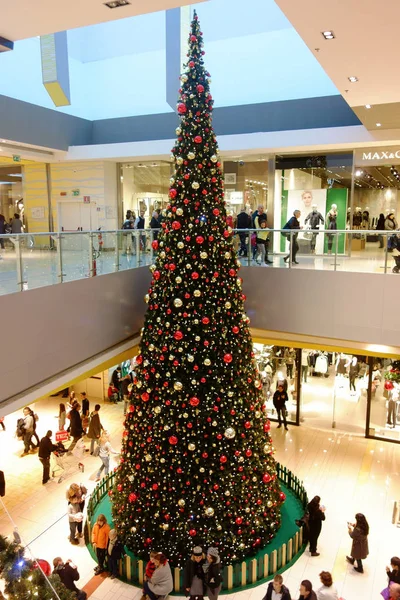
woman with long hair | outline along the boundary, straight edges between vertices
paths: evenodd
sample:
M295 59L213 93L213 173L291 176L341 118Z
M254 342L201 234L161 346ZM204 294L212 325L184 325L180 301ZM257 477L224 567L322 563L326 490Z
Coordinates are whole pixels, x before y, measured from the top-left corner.
M322 521L325 520L325 507L321 507L320 502L320 496L315 496L310 502L307 507L309 515L308 525L309 531L309 547L311 556L319 556L320 553L317 552L317 543L322 527Z
M358 572L363 573L363 567L362 560L368 557L369 552L368 543L369 525L365 517L362 513L358 513L355 515L356 521L354 524L348 523L348 532L353 541L350 556L346 556L346 560L353 565L356 560L357 565L353 568Z
M108 432L103 431L101 436L99 440L99 458L101 459L102 463L97 473L96 478L96 482L100 481L103 468L105 471L106 477L109 473L110 463L110 454L120 454L112 448L110 441Z
M221 564L218 549L213 547L209 547L207 552L206 559L207 559L208 567L205 574L205 581L207 593L209 600L217 600L221 589L222 578L221 573Z
M196 545L193 549L190 557L185 564L183 575L183 585L186 596L190 595L190 600L203 600L206 591L205 582L205 574L203 566L206 565L206 560L202 548Z
M60 403L59 406L59 412L58 421L59 431L63 431L65 426L66 420L66 408L64 403Z

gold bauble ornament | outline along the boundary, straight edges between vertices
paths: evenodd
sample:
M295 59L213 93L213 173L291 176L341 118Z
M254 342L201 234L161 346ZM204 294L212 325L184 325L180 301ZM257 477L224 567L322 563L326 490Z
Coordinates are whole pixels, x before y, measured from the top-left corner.
M175 382L174 383L174 388L177 392L178 391L182 390L183 386L183 384L181 382L177 381Z
M214 510L212 507L208 507L206 508L205 509L205 513L207 517L211 517L213 516L215 511Z
M245 510L246 513L250 513L250 508L248 507L246 507Z
M180 499L178 500L178 504L180 507L184 507L185 505L185 501L184 499Z
M191 152L188 153L188 158L189 160L193 160L195 157L195 153Z
M230 490L226 490L225 492L225 496L230 496L231 493Z
M181 307L183 303L181 299L179 298L175 298L173 302L175 307L177 307L177 308Z
M211 156L211 161L215 163L219 160L218 159L217 154L216 156L215 154Z
M202 473L206 472L204 471L206 470L202 467L198 470Z
M188 81L188 76L186 74L182 74L180 79L182 79L180 80L184 83Z
M134 525L133 528L132 526L130 530L132 533L136 533L137 529Z
M176 215L181 216L183 215L183 210L182 208L178 208L176 212Z
M169 525L170 524L166 523L162 525L163 530L165 530L165 531L169 529Z
M136 387L140 389L142 387L142 383L141 381L137 381L136 383Z
M263 447L263 451L265 454L269 454L268 453L270 450L270 448L268 444L265 444Z
M225 430L224 435L227 439L232 439L235 437L236 433L235 429L231 427L229 427Z
M194 181L192 184L192 188L195 189L199 189L200 185L198 182Z
M194 451L196 448L196 447L194 443L190 443L188 444L188 448L190 451Z
M154 351L155 348L153 344L150 344L148 347L148 348L150 352Z
M156 414L160 414L161 412L161 408L160 406L156 406L155 408L154 406L154 413Z
M153 263L149 268L150 271L153 272L155 271L156 267L155 263L154 265Z
M149 303L150 298L149 294L146 294L144 297L144 299L145 303Z
M229 396L227 397L232 397L234 396L234 392L232 391L228 391L227 395Z
M163 258L165 258L166 254L165 251L161 251L160 253L160 257Z
M226 309L230 309L232 305L231 302L227 301L225 303L225 307Z
M188 418L189 415L186 411L184 414L183 412L183 417L186 418Z
M212 423L212 426L215 427L218 425L217 421L214 420Z
M172 186L175 182L175 178L174 177L170 177L170 183Z
M180 135L182 132L181 128L179 127L177 127L175 131L176 133L176 135ZM174 155L172 155L172 158L174 158Z
M201 294L200 290L195 289L193 293L195 297L200 297L201 295Z
M163 426L165 427L163 428L165 431L169 431L170 430L170 426L167 424Z
M181 157L177 157L176 159L176 163L179 165L181 165L183 162L183 158Z
M227 260L231 258L231 253L229 252L225 252L224 256Z
M188 362L193 362L194 360L194 356L192 355L188 355L187 358Z
M200 253L200 257L203 259L206 259L208 256L207 252L204 251Z
M178 242L177 246L179 249L183 249L184 247L184 243L180 241L181 242Z
M179 284L182 282L182 278L179 276L178 275L175 279L175 282Z
M150 462L152 460L152 456L150 454L146 454L145 456L145 460L148 462Z
M211 360L207 358L204 360L204 365L209 366L211 365Z
M268 508L271 508L273 505L272 501L268 501L267 504Z
M254 384L257 389L262 387L260 386L262 385L260 380L255 380Z
M222 530L222 526L221 525L217 525L217 530L220 531Z

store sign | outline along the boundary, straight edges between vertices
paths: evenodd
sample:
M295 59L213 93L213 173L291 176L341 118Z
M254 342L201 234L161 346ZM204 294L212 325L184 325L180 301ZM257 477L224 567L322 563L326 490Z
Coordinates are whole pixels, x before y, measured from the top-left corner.
M378 148L374 148L370 149L369 148L356 151L355 164L366 163L366 164L371 163L381 162L388 163L398 163L400 160L400 148L396 147L392 148L390 147L385 149Z
M21 156L19 155L13 155L13 161L16 162L21 162Z

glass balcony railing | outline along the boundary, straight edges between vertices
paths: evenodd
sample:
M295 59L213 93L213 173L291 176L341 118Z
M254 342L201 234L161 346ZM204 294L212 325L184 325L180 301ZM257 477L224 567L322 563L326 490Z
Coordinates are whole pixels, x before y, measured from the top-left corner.
M0 235L0 295L96 276L149 265L154 261L152 242L159 232L155 229L128 231L124 230ZM255 230L234 230L233 241L238 259L243 266L265 266L271 268L305 269L386 274L400 273L400 232L355 230L270 230L259 230L259 238Z

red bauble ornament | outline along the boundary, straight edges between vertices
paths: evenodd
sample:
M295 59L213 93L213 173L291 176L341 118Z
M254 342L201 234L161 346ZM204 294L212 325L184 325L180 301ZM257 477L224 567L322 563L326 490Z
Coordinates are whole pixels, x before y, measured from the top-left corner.
M134 502L137 500L137 495L134 493L130 493L128 497L129 502L133 503Z
M208 317L203 317L202 320L202 324L204 325L208 325L210 321Z
M160 276L160 272L157 270L155 271L154 271L153 275L154 279L159 280Z
M196 88L198 93L203 93L205 88L204 87L202 84L198 84Z
M197 407L200 403L200 402L199 398L195 397L191 397L193 398L190 398L189 402L192 407Z
M251 423L248 421L246 421L244 425L244 426L246 429L250 429L251 427Z
M190 37L190 41L194 43L197 41L197 37L195 35L191 35Z
M213 210L213 214L216 216L218 216L220 214L220 210L218 208L214 208Z
M223 464L225 464L227 461L228 460L226 456L224 455L223 454L220 458L220 462Z
M182 338L184 337L182 332L178 330L174 334L174 339L178 341L183 339Z
M264 483L269 483L271 480L271 476L267 473L263 475L263 479L262 477Z
M199 136L195 136L194 141L194 142L198 144L202 143L203 139L202 141L202 136L198 135Z
M169 195L171 198L175 198L177 195L177 190L173 188L171 188L169 192Z
M189 532L190 536L194 537L196 534L197 533L195 529L191 529Z
M202 236L197 236L196 239L196 243L198 244L202 244L204 241L204 237Z
M192 61L189 62L189 67L192 68L195 66L195 63Z
M183 103L179 103L177 107L177 110L179 114L185 114L187 111L186 105Z
M175 436L170 436L169 439L169 443L172 445L176 445L178 442L178 438Z
M152 488L155 492L158 488L158 485L159 484L155 483L152 485Z
M118 484L117 486L117 490L120 492L121 492L123 488L122 484Z
M158 241L156 240L155 239L152 243L152 248L155 250L159 249L158 248Z
M208 453L207 452L203 452L202 454L202 458L205 459L209 458L208 457Z
M239 332L239 327L235 326L232 327L232 331L234 334L238 334Z
M243 521L244 520L240 517L237 517L235 521L237 525L241 525Z
M230 236L230 232L227 230L225 230L223 234L225 238L228 238Z
M141 399L145 402L147 402L148 401L150 397L148 393L146 392L145 392L141 394Z
M266 432L270 431L270 421L267 421L264 425L264 432Z
M172 224L172 229L177 230L178 230L182 227L181 226L180 222L176 221L173 221Z
M246 457L251 457L252 455L252 451L251 449L247 449L245 452Z
M286 500L286 496L284 492L280 492L279 497L281 502L284 502Z
M199 278L199 274L197 272L193 272L191 275L191 276L193 280L197 280Z
M225 354L223 358L224 362L228 364L232 362L233 358L231 354L227 353L228 354Z

